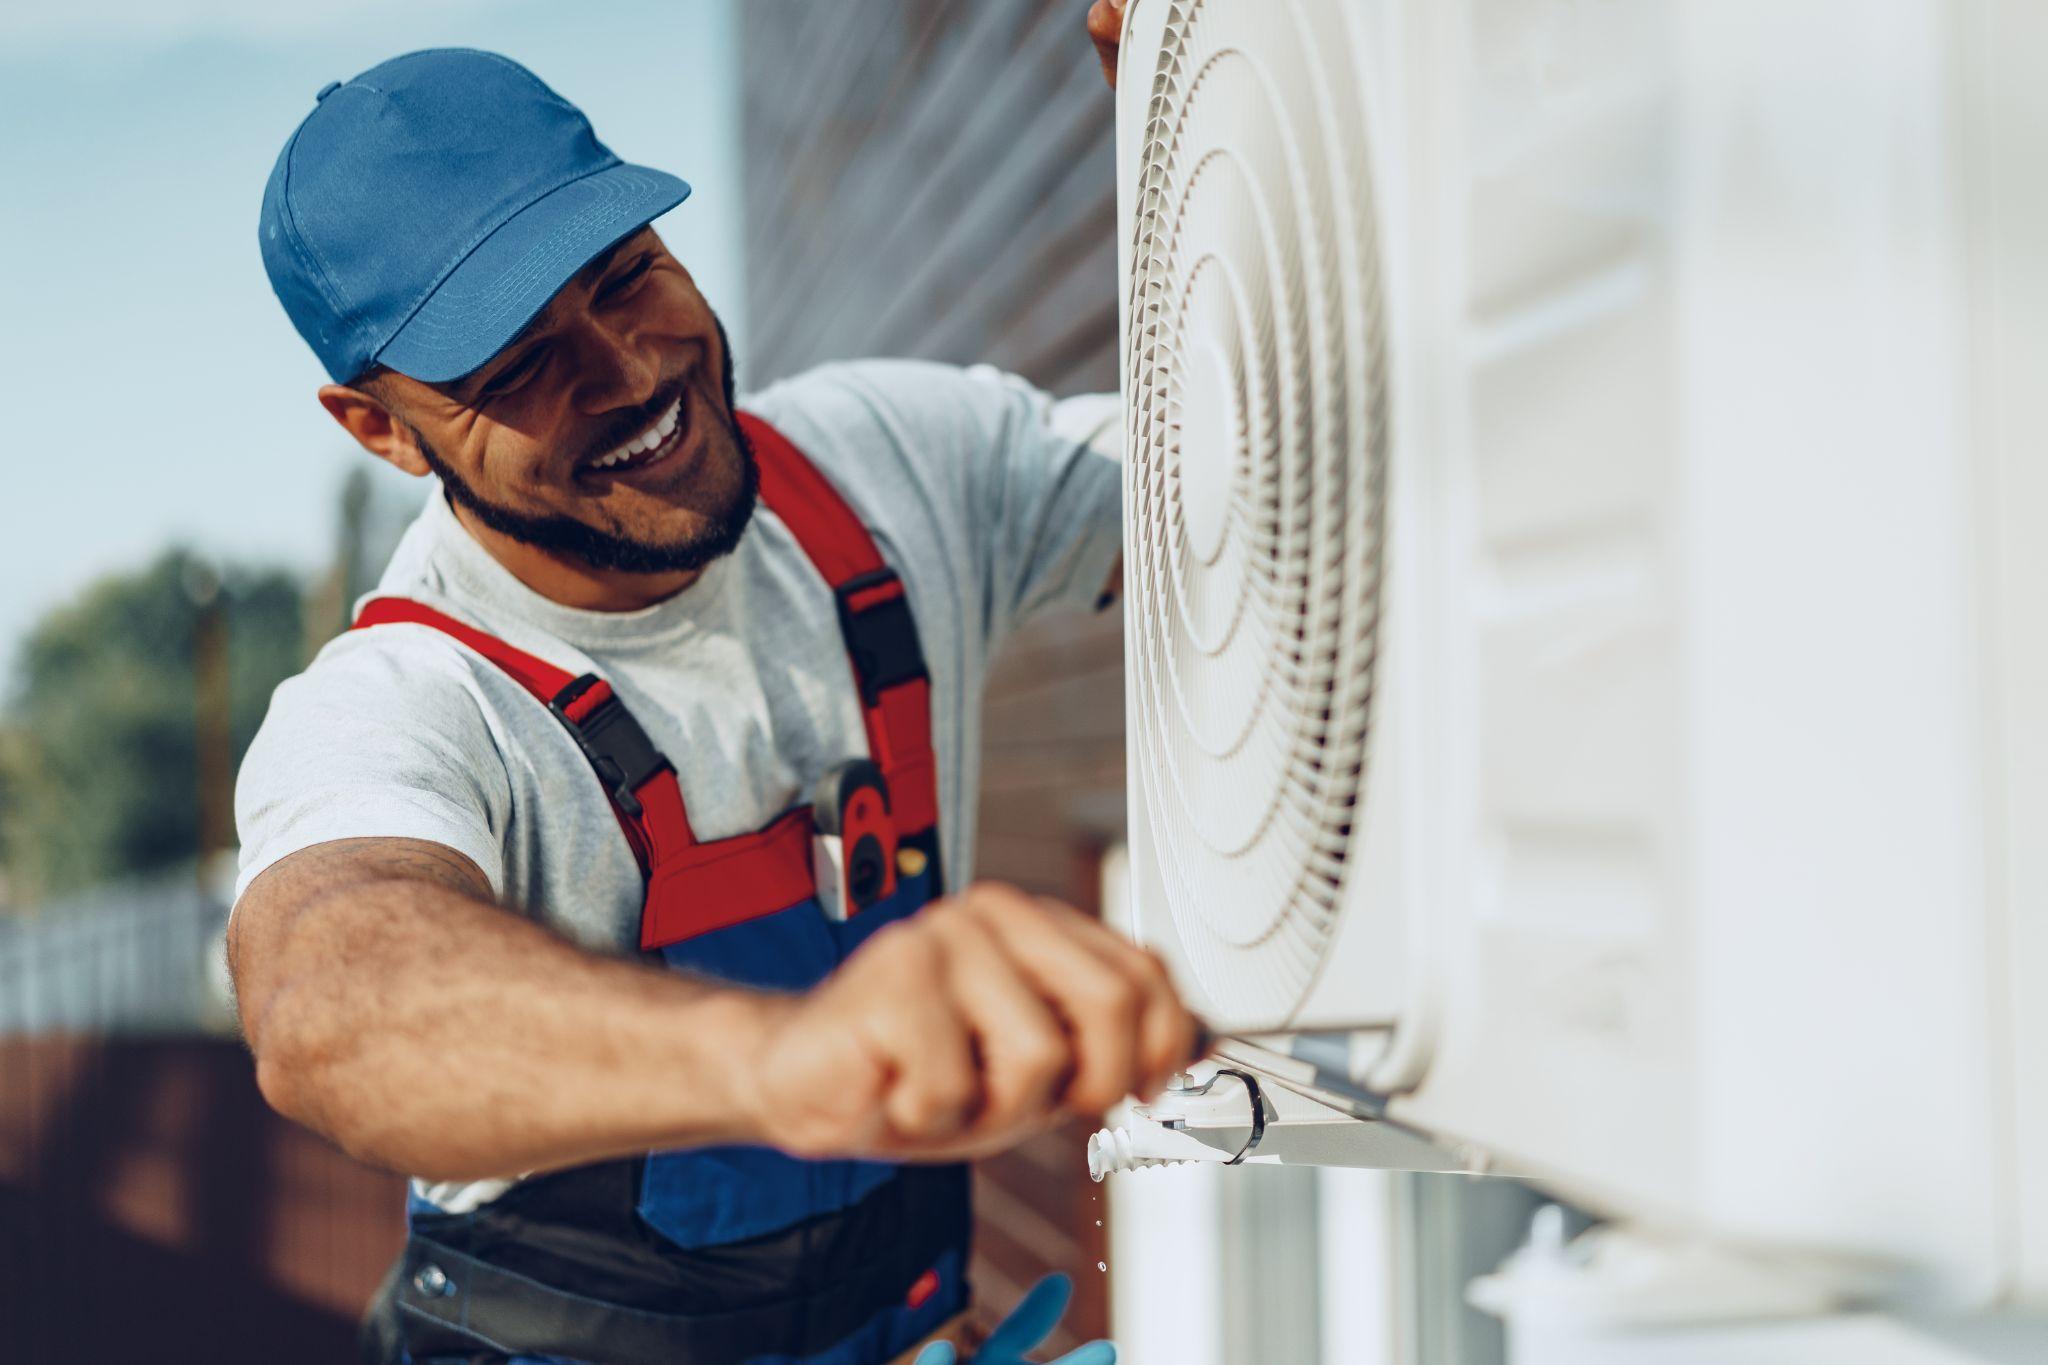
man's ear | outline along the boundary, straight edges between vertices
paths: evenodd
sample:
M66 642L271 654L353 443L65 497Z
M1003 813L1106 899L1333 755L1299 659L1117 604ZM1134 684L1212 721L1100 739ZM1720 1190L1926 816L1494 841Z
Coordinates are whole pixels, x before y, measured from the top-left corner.
M403 471L416 477L428 475L430 469L410 428L375 396L362 390L342 385L330 384L321 387L316 394L320 403L344 430L365 449Z

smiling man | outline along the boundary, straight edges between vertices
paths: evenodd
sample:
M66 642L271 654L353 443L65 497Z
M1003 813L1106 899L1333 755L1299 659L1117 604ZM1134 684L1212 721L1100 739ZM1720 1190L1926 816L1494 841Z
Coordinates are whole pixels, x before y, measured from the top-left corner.
M980 688L990 654L1022 619L1095 601L1118 556L1119 477L1041 393L995 372L883 361L827 367L737 401L724 329L649 223L690 193L679 179L614 158L579 113L524 68L487 52L409 53L322 92L280 155L263 200L259 242L278 298L331 377L318 399L364 449L435 488L351 629L278 690L238 781L242 865L229 942L243 1024L269 1101L362 1158L411 1176L408 1244L370 1315L369 1359L879 1365L915 1349L966 1309L967 1159L1156 1085L1191 1056L1197 1032L1156 961L1072 910L998 885L968 886Z

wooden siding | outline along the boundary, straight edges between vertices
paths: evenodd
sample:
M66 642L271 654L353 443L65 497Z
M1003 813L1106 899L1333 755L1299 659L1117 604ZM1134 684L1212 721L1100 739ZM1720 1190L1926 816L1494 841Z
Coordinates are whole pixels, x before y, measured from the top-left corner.
M808 0L747 0L743 36L750 383L758 385L832 358L885 355L1000 364L1061 393L1113 387L1115 331L1113 111L1073 0L865 0L859 4L821 4Z
M742 37L749 385L758 386L827 360L874 355L1002 365L1063 396L1116 386L1113 105L1084 30L1085 0L744 0ZM1038 624L1014 640L987 688L978 872L1095 908L1100 851L1120 830L1123 776L1121 630L1114 612L1088 620ZM1104 1209L1082 1163L1086 1125L1071 1125L977 1171L981 1227L973 1275L987 1302L1005 1305L1047 1269L1072 1273L1078 1293L1058 1350L1107 1331Z

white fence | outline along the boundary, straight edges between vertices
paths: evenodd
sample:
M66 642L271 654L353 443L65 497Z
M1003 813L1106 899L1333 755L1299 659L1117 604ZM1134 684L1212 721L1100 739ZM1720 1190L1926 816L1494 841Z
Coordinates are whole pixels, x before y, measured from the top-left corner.
M228 906L201 887L192 869L154 879L111 886L42 906L30 916L0 920L0 1036L62 1032L226 1032L234 1027L220 954Z

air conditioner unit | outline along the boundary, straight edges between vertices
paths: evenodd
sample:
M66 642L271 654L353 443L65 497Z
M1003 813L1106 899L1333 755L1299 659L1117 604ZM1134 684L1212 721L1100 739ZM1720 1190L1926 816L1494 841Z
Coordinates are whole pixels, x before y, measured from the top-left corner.
M2020 6L1797 0L1130 0L1118 100L1124 386L1131 891L1136 923L1213 1023L1301 1059L1323 1081L1442 1141L1476 1145L1604 1212L1741 1241L1877 1258L1947 1303L2048 1291L2048 591L2043 249L2046 121L1998 106L2048 84L1986 16L2041 37Z

